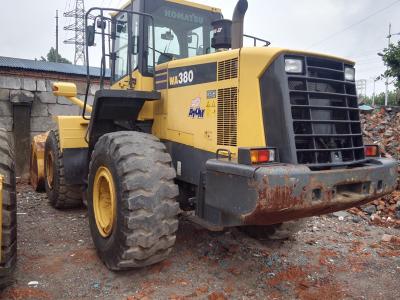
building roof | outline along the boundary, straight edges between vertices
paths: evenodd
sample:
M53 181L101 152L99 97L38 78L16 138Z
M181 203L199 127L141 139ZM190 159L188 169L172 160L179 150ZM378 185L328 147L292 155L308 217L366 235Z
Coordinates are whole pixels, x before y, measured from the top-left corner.
M32 60L0 56L0 69L5 69L3 68L12 69L25 70L30 71L45 72L49 72L63 74L85 76L87 75L87 71L86 66L82 66L63 63L58 63L36 60ZM94 77L100 77L100 68L90 67L90 75ZM106 70L106 77L110 77L110 73L109 70Z

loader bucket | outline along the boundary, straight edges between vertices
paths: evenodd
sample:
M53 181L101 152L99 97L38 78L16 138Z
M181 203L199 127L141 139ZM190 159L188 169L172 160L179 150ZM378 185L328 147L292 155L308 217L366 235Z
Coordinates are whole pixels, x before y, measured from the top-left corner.
M48 134L48 132L42 134L34 136L31 144L30 167L30 183L34 189L39 192L44 191L44 157L45 145Z

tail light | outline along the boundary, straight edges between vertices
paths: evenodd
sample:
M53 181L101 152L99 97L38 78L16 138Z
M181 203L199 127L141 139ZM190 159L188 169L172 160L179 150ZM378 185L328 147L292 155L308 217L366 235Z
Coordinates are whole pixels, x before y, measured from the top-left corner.
M272 163L277 161L277 153L276 148L239 148L238 158L238 162L241 164L251 165L260 164Z
M367 157L379 157L380 155L379 146L377 145L365 145L364 150L366 158Z

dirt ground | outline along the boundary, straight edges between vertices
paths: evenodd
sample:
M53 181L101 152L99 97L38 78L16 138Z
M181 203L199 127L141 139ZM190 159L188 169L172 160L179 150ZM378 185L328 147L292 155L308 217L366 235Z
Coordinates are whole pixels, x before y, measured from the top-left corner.
M213 300L228 299L400 299L400 238L400 230L369 225L366 221L350 215L343 219L332 215L309 219L304 227L291 241L257 241L234 229L221 233L212 233L181 219L175 250L168 260L148 268L118 273L108 271L97 257L89 234L88 221L85 210L58 211L50 207L44 194L35 193L29 186L19 184L18 191L18 246L19 256L14 285L2 292L2 299L209 299ZM394 236L390 242L381 241L385 233Z

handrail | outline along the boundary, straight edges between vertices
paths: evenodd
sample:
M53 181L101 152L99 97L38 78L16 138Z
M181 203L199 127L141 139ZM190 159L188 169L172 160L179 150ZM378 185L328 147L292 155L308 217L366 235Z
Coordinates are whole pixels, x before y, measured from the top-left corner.
M267 47L272 43L268 41L264 39L263 39L250 35L244 34L243 36L247 38L253 39L253 44L255 48L257 45L257 41L260 41L261 42L266 44L262 46L264 47Z
M110 19L104 16L104 12L124 13L128 13L128 19L132 19L132 15L136 15L150 19L152 30L152 37L153 49L154 47L155 40L154 23L154 19L152 15L146 13L138 12L132 10L116 9L110 8L92 7L86 12L85 19L85 32L89 24L88 21L90 19L96 21L99 17L102 23L104 19L109 21ZM105 34L105 27L101 24L101 32L96 31L96 25L94 22L94 35L98 34L102 34L101 44L102 52L100 70L100 89L103 89L104 85L104 80L106 69L106 65L105 40L105 36L109 34ZM90 71L89 56L89 47L86 39L85 43L86 53L87 82L85 98L83 105L82 117L86 120L90 120L84 115L86 114L88 97L91 81ZM132 67L129 63L128 69L130 70L129 75L130 80L130 84L133 82L132 77ZM100 15L94 17L92 13L94 11L99 11ZM131 42L132 36L128 36L128 43ZM153 50L153 60L155 63L155 53ZM128 60L131 60L131 56L128 54ZM129 28L128 26L128 31L133 31ZM154 91L155 89L155 81L154 83ZM109 50L111 54L111 49L109 49Z

